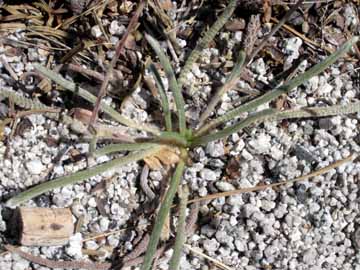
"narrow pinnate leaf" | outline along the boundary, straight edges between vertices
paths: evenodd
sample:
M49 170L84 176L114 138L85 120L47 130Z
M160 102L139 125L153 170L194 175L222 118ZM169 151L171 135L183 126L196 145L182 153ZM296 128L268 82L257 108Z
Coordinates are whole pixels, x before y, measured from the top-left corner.
M40 65L34 65L35 68L42 74L55 82L66 89L80 96L89 102L95 105L97 98L89 92L81 88L74 83L67 80L57 73L44 67ZM108 105L101 101L100 106L103 111L115 120L122 124L135 129L140 130L146 131L159 136L160 133L158 129L134 122L134 121L123 116L115 110Z
M284 119L299 118L322 117L340 115L355 113L360 112L360 102L357 102L344 105L336 105L325 107L309 107L298 109L279 111L275 109L268 109L257 112L236 124L233 125L217 132L202 136L194 139L191 146L201 145L219 139L224 138L238 131L255 123L259 124L266 121L279 121Z
M35 197L51 190L57 188L83 181L91 177L95 176L113 168L121 166L131 162L135 162L153 154L161 150L162 146L156 146L147 150L130 154L124 157L118 158L97 166L66 176L55 179L38 185L23 192L8 200L5 204L9 207L14 207L31 199Z
M165 89L160 75L154 64L150 64L150 66L149 68L154 75L155 80L158 87L158 91L160 96L162 106L165 119L165 123L166 129L168 132L172 131L172 127L171 112L169 106L169 104Z
M202 34L203 37L198 41L196 46L187 59L185 64L180 74L179 79L179 86L182 87L186 80L186 76L192 67L193 63L195 63L200 56L203 49L207 48L208 44L213 40L215 36L224 25L229 19L232 15L236 7L237 0L231 0L228 5L223 12L218 18L216 22L213 24L209 30Z
M178 226L177 224L176 238L174 246L174 251L170 261L169 264L170 269L174 270L178 270L180 265L181 254L183 247L184 244L186 240L186 230L185 232L186 224L186 208L188 199L189 191L188 186L183 186L185 187L180 187L179 196L181 200L180 203L179 213Z
M217 126L235 118L241 113L250 111L254 110L259 106L263 104L271 101L283 94L287 93L294 88L302 84L308 80L312 77L317 75L322 72L328 67L338 60L341 57L352 48L352 47L359 39L358 37L354 37L348 41L344 44L334 53L328 57L320 63L314 66L305 72L289 82L249 102L234 109L229 112L205 125L195 132L195 136L199 136L205 134L209 130Z
M151 269L152 263L161 234L162 230L165 220L169 213L171 206L182 176L185 167L185 163L182 159L178 164L176 168L175 172L169 184L169 187L167 191L164 199L161 205L157 218L156 218L154 227L151 235L150 240L148 247L141 270L147 270Z
M204 122L215 109L216 106L219 102L225 93L231 89L235 85L239 78L240 77L245 60L246 55L245 55L244 51L240 51L238 58L234 67L231 73L227 79L223 86L220 87L210 101L206 109L202 115L200 117L200 126Z
M122 151L136 151L149 149L154 147L158 144L150 143L120 143L116 144L111 144L103 147L93 152L94 156L100 156Z
M175 74L169 60L164 53L161 48L158 42L154 38L149 35L145 35L146 40L148 41L150 45L153 49L158 57L164 69L166 75L169 81L169 87L173 94L175 102L177 109L179 121L179 129L181 134L184 135L186 132L185 106L185 103L179 86L175 77Z

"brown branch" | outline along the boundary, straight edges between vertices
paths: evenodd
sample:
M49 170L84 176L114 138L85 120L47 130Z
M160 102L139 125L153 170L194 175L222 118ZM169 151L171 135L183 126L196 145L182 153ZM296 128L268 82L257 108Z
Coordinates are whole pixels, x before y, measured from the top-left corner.
M4 247L9 251L17 254L21 257L27 260L37 264L51 268L72 269L77 269L100 270L109 270L113 264L109 263L99 263L80 261L59 261L51 260L37 256L35 256L29 253L23 251L19 248L8 244Z
M143 9L145 4L145 0L142 0L139 4L136 11L134 15L131 19L128 26L126 31L123 36L118 42L116 46L116 49L115 54L113 58L110 63L110 65L103 81L95 104L90 122L90 126L95 123L98 113L101 101L101 100L105 95L107 87L109 83L109 81L112 75L113 69L125 45L127 39L130 33L135 27L138 21L140 15Z
M293 13L293 12L297 10L298 7L302 4L304 0L299 0L291 9L287 11L287 12L284 16L271 31L268 35L264 38L263 39L259 45L252 53L249 57L249 60L247 64L248 65L252 62L253 58L258 54L260 50L262 50L270 38L271 37L279 30L290 17Z

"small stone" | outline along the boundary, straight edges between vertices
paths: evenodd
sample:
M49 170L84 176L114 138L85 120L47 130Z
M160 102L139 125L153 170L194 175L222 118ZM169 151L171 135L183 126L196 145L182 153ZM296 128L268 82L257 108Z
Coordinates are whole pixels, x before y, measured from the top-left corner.
M313 265L316 261L314 260L316 259L318 255L316 249L312 248L311 248L307 250L306 250L303 255L303 262L309 265Z
M246 251L247 246L246 245L246 241L244 240L235 240L235 245L236 249L240 252L242 252Z
M261 154L267 152L271 148L271 144L270 142L271 138L269 135L262 133L258 135L257 138L250 141L249 140L249 144L256 154Z
M206 180L207 181L215 181L217 178L217 174L212 170L205 168L201 170L200 173L201 178Z
M119 36L123 34L125 32L126 28L124 25L120 25L118 21L114 20L115 21L112 21L109 28L109 32L113 35L119 35Z
M214 239L208 240L210 239L206 239L203 244L204 249L208 252L212 253L216 251L220 246L220 244Z
M239 31L236 31L234 35L234 40L237 42L241 42L242 40L242 36L243 32Z
M354 233L352 238L354 246L357 248L358 251L360 248L360 225Z
M299 50L302 44L302 40L298 37L292 37L294 38L289 38L285 40L284 51L285 53L290 55L295 59L299 57Z
M331 118L322 118L320 119L319 120L319 127L320 129L331 130L334 126L333 122L332 122Z
M98 38L101 36L102 36L102 32L99 26L97 25L93 26L91 29L91 33L93 37Z
M224 146L222 142L211 142L207 144L206 151L211 157L220 157L224 155L225 153Z
M254 72L260 75L265 75L266 73L266 69L265 64L263 58L259 58L251 64L251 68L255 71Z
M220 182L216 182L215 185L217 188L218 189L223 192L230 191L235 189L233 185L227 182L223 181L218 181Z
M100 222L100 227L102 231L104 231L108 230L110 223L109 219L104 217L102 219L101 217L99 224Z
M65 248L65 252L70 256L76 258L74 259L78 259L82 258L82 237L81 233L77 233L70 237L69 241L69 245Z
M36 175L40 174L45 168L45 167L39 159L35 159L26 163L26 167L31 174Z
M266 211L270 211L276 207L276 203L272 201L266 200L261 200L261 208L265 210Z
M97 205L96 201L94 197L91 197L88 201L88 206L93 208L97 207Z
M17 260L13 263L13 265L11 269L14 270L25 270L29 269L30 265L30 262L21 258ZM9 267L8 269L10 269Z

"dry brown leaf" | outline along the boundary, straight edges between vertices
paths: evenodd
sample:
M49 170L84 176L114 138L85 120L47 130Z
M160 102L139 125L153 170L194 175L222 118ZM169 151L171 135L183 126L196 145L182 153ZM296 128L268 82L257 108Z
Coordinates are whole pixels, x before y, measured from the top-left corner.
M145 163L153 170L159 170L162 166L163 165L161 164L170 166L179 162L179 157L177 148L167 147L169 146L164 146L161 150L151 156L144 158Z
M149 156L149 157L144 158L144 162L148 165L151 170L157 170L161 169L162 166L160 162L157 158L153 156Z

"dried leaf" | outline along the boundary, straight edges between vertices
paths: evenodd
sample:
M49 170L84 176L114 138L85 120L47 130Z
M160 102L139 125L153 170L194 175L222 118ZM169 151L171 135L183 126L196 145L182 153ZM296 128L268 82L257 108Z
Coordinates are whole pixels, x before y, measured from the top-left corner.
M161 164L170 166L171 165L178 163L180 159L176 148L167 147L163 147L162 149L153 155L148 157L144 158L145 163L153 170L159 170L162 166Z
M243 30L245 29L246 23L244 19L240 18L239 19L235 19L228 22L224 26L226 30L234 32L238 31Z
M157 158L153 156L149 156L149 157L144 158L144 162L148 165L151 170L157 170L161 169L162 166L160 162Z

